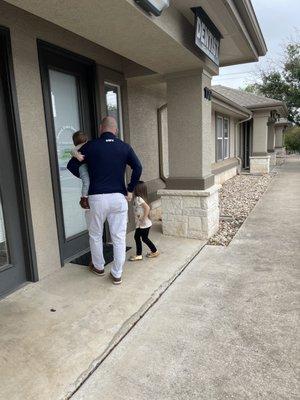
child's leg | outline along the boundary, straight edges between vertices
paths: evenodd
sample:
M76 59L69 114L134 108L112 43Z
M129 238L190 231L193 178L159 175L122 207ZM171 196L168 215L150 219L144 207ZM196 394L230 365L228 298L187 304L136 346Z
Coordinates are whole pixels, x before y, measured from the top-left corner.
M157 248L156 247L153 243L149 238L148 235L149 235L150 227L148 228L144 228L140 229L141 231L141 233L142 241L148 246L152 253L156 253L157 252Z
M136 243L136 255L138 256L142 255L142 248L141 235L141 231L143 231L139 228L137 228L135 232L134 238Z
M84 164L79 167L79 174L82 181L82 197L88 197L90 182L89 174L88 172L88 168L86 164Z

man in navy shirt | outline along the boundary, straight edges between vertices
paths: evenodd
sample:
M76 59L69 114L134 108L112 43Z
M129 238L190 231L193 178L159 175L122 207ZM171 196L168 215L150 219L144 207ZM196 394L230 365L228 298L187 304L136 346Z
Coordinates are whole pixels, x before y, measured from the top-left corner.
M122 281L122 273L126 252L126 236L128 205L127 201L132 200L132 193L136 184L139 180L142 172L142 167L140 162L130 145L117 138L116 134L118 130L116 120L112 117L107 117L103 119L100 129L101 137L90 141L80 148L80 153L85 157L83 162L87 163L90 180L88 203L90 208L88 215L88 224L92 261L91 270L98 275L104 275L103 240L102 242L104 220L108 220L114 251L114 262L111 271L111 275L114 284L120 284ZM80 177L79 168L83 164L73 157L69 162L67 167L73 175ZM126 188L125 181L125 171L128 164L132 170L131 179Z

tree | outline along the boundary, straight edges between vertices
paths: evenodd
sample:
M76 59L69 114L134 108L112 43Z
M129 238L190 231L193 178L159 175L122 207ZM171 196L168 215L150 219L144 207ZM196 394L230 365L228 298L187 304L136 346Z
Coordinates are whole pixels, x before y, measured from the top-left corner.
M295 151L300 152L300 127L294 127L287 130L284 135L284 144L287 150L291 151Z
M270 70L260 70L259 75L259 82L248 85L245 89L246 91L263 95L267 97L282 101L286 103L289 112L288 119L299 126L300 124L300 42L296 43L289 43L286 47L281 65L277 67L274 67Z

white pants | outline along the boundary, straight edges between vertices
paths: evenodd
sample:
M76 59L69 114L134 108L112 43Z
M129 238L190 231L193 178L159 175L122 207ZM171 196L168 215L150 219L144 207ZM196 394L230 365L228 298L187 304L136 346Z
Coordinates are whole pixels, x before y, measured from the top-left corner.
M105 261L103 255L103 227L106 220L108 221L111 236L113 244L114 260L111 272L116 278L121 277L126 255L126 232L128 216L128 204L124 195L120 193L113 193L109 194L90 195L89 200L90 210L87 214L87 220L89 232L90 247L92 256L92 261L95 268L102 269L104 268Z

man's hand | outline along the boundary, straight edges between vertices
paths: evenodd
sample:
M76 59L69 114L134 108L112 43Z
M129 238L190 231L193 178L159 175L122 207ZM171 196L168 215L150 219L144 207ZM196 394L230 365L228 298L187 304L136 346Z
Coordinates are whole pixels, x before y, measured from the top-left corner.
M127 196L125 196L128 202L131 202L132 200L133 194L131 192L127 192Z

